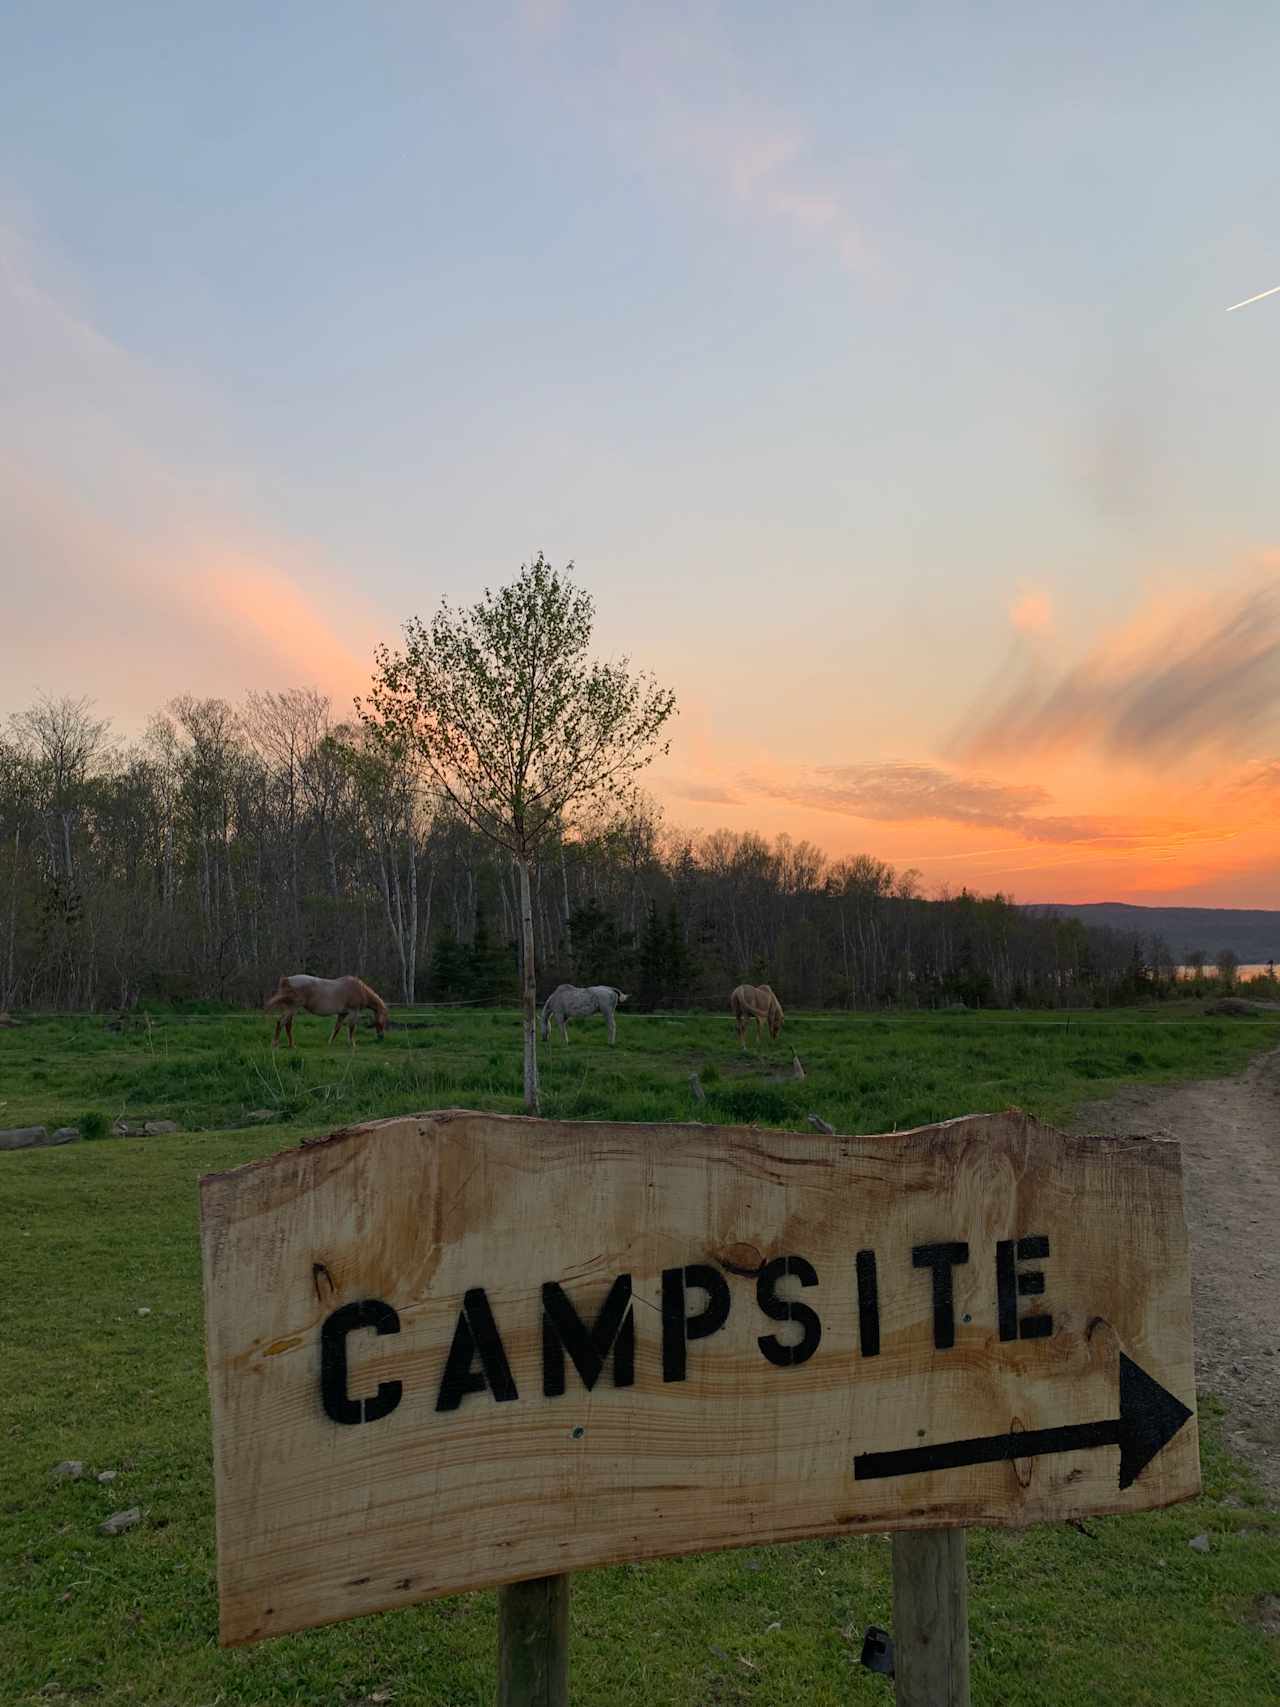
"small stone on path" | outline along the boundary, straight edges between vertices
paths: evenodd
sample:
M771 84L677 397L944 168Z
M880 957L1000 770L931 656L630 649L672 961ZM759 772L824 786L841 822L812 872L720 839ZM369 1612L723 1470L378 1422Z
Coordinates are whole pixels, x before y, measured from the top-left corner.
M54 1467L53 1474L59 1477L72 1480L79 1479L83 1472L84 1466L82 1461L65 1460Z
M1210 1542L1207 1534L1201 1534L1190 1540L1188 1544L1191 1549L1203 1554L1210 1553Z
M119 1473L115 1470L109 1469L99 1472L96 1479L101 1484L108 1484L114 1481Z

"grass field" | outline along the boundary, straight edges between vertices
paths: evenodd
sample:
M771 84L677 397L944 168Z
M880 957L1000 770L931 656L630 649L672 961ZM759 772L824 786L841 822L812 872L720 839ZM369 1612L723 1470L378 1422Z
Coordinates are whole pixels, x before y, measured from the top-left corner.
M1119 1082L1230 1074L1266 1039L1280 1039L1280 1019L1207 1019L1190 1003L1185 1008L1051 1014L966 1011L941 1015L790 1016L778 1043L740 1052L727 1015L620 1016L618 1046L608 1049L602 1020L571 1026L568 1047L555 1037L541 1049L544 1113L553 1117L659 1121L684 1120L794 1127L813 1109L842 1131L887 1131L981 1110L1018 1106L1052 1121L1085 1096L1103 1096ZM298 1050L270 1051L270 1027L259 1016L165 1016L114 1034L98 1018L34 1020L18 1031L0 1031L0 1126L73 1124L87 1114L126 1119L169 1118L186 1130L228 1130L244 1125L247 1112L266 1110L299 1136L372 1117L445 1105L518 1112L521 1105L520 1034L512 1013L400 1009L382 1046L365 1030L355 1051L325 1044L329 1022L302 1018L297 1023ZM689 1088L689 1073L698 1071L708 1101L696 1106ZM791 1079L793 1052L804 1062L805 1080Z
M358 1118L453 1104L511 1110L519 1107L519 1032L511 1014L403 1013L384 1046L325 1051L322 1022L298 1021L299 1051L272 1059L260 1018L164 1018L119 1035L93 1020L38 1021L0 1035L0 1126L74 1123L86 1116L175 1119L179 1136L116 1139L0 1155L0 1701L166 1704L266 1703L478 1707L494 1695L493 1596L466 1596L229 1653L216 1648L212 1489L196 1222L196 1178ZM543 1051L546 1113L565 1116L800 1124L813 1109L841 1130L885 1130L1013 1103L1053 1120L1123 1080L1224 1075L1280 1036L1276 1023L1154 1011L1058 1016L971 1013L897 1018L795 1016L777 1046L741 1061L725 1016L623 1017L611 1052L599 1021ZM1280 1697L1280 1649L1253 1615L1266 1595L1280 1595L1280 1523L1222 1447L1213 1399L1202 1395L1205 1496L1164 1513L1025 1532L974 1532L969 1548L975 1703L1056 1707L1098 1702L1187 1707L1272 1703ZM891 1702L891 1686L857 1666L864 1626L890 1623L887 1541L876 1537L735 1552L585 1573L574 1582L573 1700L613 1706ZM144 1521L115 1540L96 1533L106 1515L137 1504ZM52 1476L62 1459L84 1461L80 1481ZM687 1075L698 1071L709 1101L693 1105ZM793 1049L806 1065L803 1082L788 1077ZM244 1125L255 1110L271 1110L271 1123Z

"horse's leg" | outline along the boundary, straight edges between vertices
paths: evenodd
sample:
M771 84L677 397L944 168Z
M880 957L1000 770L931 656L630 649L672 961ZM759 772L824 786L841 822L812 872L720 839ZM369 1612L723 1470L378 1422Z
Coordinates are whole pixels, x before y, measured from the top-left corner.
M293 1026L295 1017L295 1013L291 1011L288 1015L285 1021L285 1030L289 1048L294 1049Z
M327 1046L332 1045L339 1034L345 1016L341 1011L335 1018L333 1029L328 1040Z
M347 1015L347 1022L350 1042L350 1046L354 1051L355 1043L355 1036L358 1020L358 1014L353 1012Z
M283 1021L278 1017L276 1021L273 1035L272 1046L273 1050L277 1048L281 1029Z

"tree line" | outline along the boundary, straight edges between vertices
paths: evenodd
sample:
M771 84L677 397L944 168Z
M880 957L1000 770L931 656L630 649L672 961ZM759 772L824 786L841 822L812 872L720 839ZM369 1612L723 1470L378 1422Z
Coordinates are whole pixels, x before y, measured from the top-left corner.
M0 1008L65 1011L198 1001L257 1005L284 971L358 972L392 1000L511 1005L519 998L522 893L517 858L473 826L411 756L358 719L340 720L325 695L297 690L249 694L242 702L180 696L152 718L142 738L121 741L85 700L46 700L9 718L0 737ZM1019 908L1005 895L922 895L917 877L866 854L833 861L808 842L723 831L697 835L666 824L651 800L622 795L567 830L551 829L530 855L528 895L540 998L560 981L616 983L642 1008L722 1004L737 981L770 982L787 1007L1092 1004L1172 990L1175 964L1165 944Z

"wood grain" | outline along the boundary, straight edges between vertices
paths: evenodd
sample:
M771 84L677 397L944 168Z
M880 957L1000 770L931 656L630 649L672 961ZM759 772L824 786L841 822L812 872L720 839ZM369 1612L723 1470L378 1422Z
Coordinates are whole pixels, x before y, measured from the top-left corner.
M896 1707L970 1707L966 1537L963 1528L926 1531L901 1531L893 1535L892 1560Z
M854 1455L1115 1418L1121 1351L1189 1407L1195 1398L1179 1148L1161 1140L1065 1137L1020 1114L976 1117L893 1135L850 1138L708 1127L562 1123L457 1111L377 1122L200 1182L208 1365L213 1412L222 1641L238 1643L446 1594L633 1559L868 1530L1024 1523L1168 1505L1199 1490L1195 1418L1122 1490L1115 1446L867 1480L854 1479ZM588 1328L622 1274L631 1275L635 1384L619 1387L610 1361L590 1392L567 1355L563 1394L544 1394L543 1284L555 1281ZM462 1395L455 1410L436 1409L465 1294L483 1288L519 1397L499 1403L488 1389ZM686 1379L663 1379L663 1271L701 1263L723 1277L730 1303L724 1327L685 1346ZM340 1308L369 1300L391 1307L399 1331L346 1333L348 1398L366 1402L398 1381L399 1402L374 1422L336 1423L321 1402L321 1333ZM1017 1266L1044 1275L1044 1292L1017 1298L1019 1316L1051 1314L1049 1337L1000 1339L996 1241L1047 1237L1050 1253ZM761 1351L802 1341L803 1324L770 1320L756 1293L760 1267L788 1255L807 1259L817 1284L789 1276L771 1293L810 1307L820 1319L821 1341L808 1361L780 1366ZM963 1241L970 1259L954 1269L954 1345L938 1348L932 1270L913 1266L917 1247ZM855 1263L859 1250L876 1253L879 1352L864 1356ZM709 1294L689 1288L686 1313L694 1317Z

